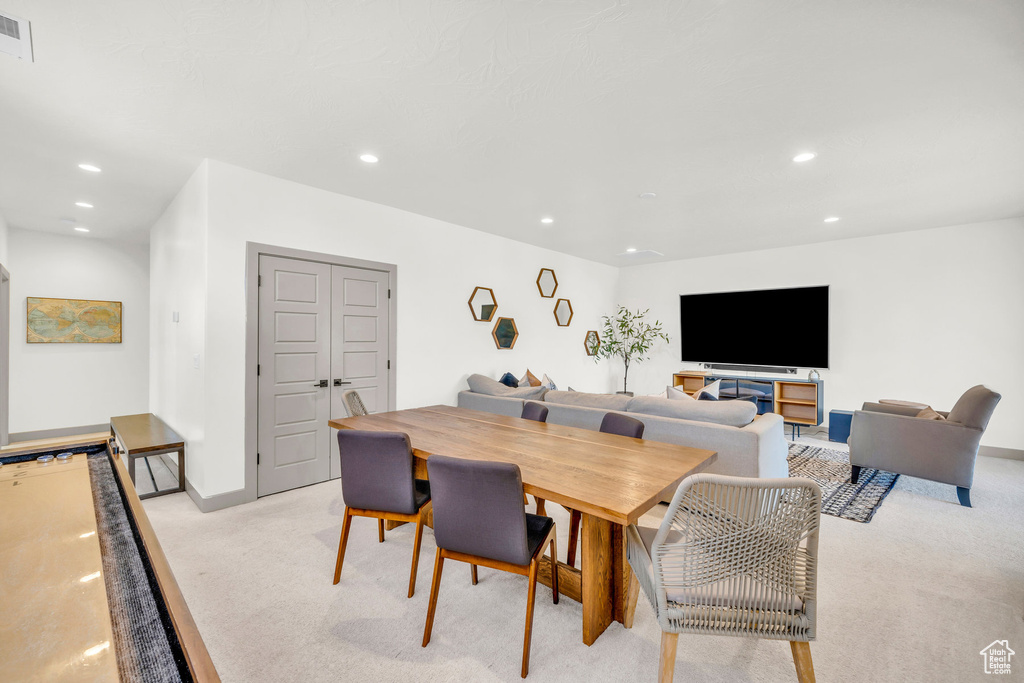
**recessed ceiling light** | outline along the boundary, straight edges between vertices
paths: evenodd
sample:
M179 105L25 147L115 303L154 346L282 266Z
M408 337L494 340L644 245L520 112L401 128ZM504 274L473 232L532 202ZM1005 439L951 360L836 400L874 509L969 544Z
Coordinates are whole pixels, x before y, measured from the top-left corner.
M86 233L90 232L89 228L88 228L81 226L77 226L73 229L80 232Z
M543 217L540 219L542 224L552 224L554 221L554 219L550 217Z
M99 173L102 169L94 165L86 163L82 163L77 166L82 170L95 173Z
M639 198L644 199L652 199L656 197L656 193L652 192L644 192L639 194Z
M833 223L838 221L841 219L838 217L836 217L832 216L834 217L829 217L825 219L824 220L825 223Z
M816 157L816 154L809 152L797 154L793 159L793 161L799 163L808 161Z
M81 202L76 202L75 205L82 208L88 208L90 209L95 207L90 203L86 202L83 202L79 201Z
M627 248L626 251L628 253L633 253L637 251L637 249L635 248Z
M378 157L372 154L366 153L368 154L363 154L359 157L363 162L370 163L376 163L379 161Z

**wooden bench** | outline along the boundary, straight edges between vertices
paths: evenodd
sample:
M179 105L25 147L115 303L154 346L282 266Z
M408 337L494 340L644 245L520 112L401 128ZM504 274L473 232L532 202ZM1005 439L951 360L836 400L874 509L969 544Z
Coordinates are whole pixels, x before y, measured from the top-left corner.
M110 422L110 433L113 449L124 454L132 484L136 486L136 473L135 460L170 453L177 453L178 487L170 489L159 489L148 460L144 460L153 483L154 492L139 494L139 498L143 499L185 490L185 444L183 438L179 435L158 417L150 413L113 417Z

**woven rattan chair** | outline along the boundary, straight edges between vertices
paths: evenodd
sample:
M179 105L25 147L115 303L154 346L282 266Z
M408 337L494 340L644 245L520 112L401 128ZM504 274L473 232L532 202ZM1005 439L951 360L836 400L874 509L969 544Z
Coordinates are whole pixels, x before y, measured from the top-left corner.
M752 479L699 473L682 481L659 529L627 526L627 557L639 584L654 609L662 630L659 681L672 681L678 633L722 635L790 641L799 683L813 683L814 675L809 643L816 636L816 576L821 494L818 484L806 478Z
M356 390L348 390L343 393L343 400L351 416L364 416L369 414L360 396Z

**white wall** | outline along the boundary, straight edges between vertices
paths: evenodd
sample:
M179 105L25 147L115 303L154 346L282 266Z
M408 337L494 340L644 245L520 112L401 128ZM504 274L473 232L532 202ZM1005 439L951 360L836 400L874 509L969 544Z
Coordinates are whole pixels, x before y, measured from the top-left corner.
M8 232L8 269L11 274L11 328L10 433L14 433L107 423L112 416L148 411L149 304L149 247L79 236L69 236L11 228ZM26 300L28 296L122 301L123 305L122 344L27 344L26 339Z
M9 226L3 214L0 212L0 264L8 268L8 240Z
M831 285L831 370L823 371L826 418L829 408L855 409L868 399L899 398L929 403L947 411L965 389L982 382L1003 395L983 441L987 446L1022 449L1024 444L1024 321L1024 219L998 221L625 268L620 271L618 301L632 307L651 307L651 314L667 321L672 343L645 364L630 370L630 385L637 393L653 393L671 381L671 374L685 366L680 361L679 294L826 284ZM801 328L823 324L813 311L780 311L776 334L799 334ZM682 332L694 336L715 322L707 321Z
M538 376L545 372L562 387L570 384L578 390L613 391L614 380L607 364L596 365L584 352L583 338L613 306L618 269L373 203L293 183L210 160L208 167L207 264L204 378L206 409L202 463L192 450L189 481L205 497L243 488L245 305L245 252L247 240L398 265L397 304L398 345L396 363L398 408L454 402L467 374L479 372L496 377L508 369L520 376L528 366ZM475 285L493 287L498 304L497 316L514 316L521 334L513 351L497 351L490 335L493 324L473 322L467 303ZM575 314L570 328L556 327L552 311L556 300L540 298L534 282L541 267L554 268L560 284L556 297L571 298ZM156 274L156 255L166 241L155 229L152 242L154 255L154 315L167 316L157 305L176 284ZM154 377L153 407L194 400L186 391L176 395ZM154 348L154 366L181 362L192 350Z
M208 165L203 161L150 231L150 264L151 274L150 311L151 346L148 371L150 380L149 409L185 438L188 449L186 477L191 481L203 479L206 417L205 375L207 194ZM199 354L199 368L195 367L194 357ZM173 320L173 313L178 312L178 323Z

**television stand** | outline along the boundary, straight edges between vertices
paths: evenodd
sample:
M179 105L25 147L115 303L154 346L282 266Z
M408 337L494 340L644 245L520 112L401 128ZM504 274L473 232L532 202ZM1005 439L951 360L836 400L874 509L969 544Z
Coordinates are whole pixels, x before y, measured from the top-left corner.
M754 396L758 414L773 413L781 415L786 423L792 427L794 440L799 436L800 426L819 426L823 421L823 381L791 378L749 377L694 370L673 374L673 386L680 387L691 396L708 384L718 380L722 380L719 396L724 399L747 398Z

